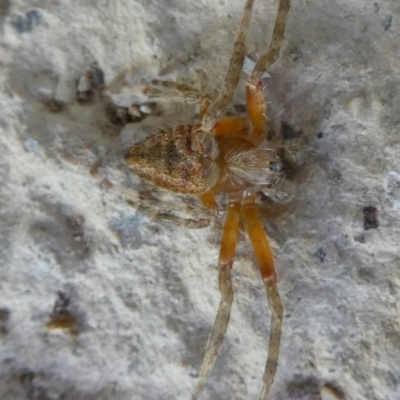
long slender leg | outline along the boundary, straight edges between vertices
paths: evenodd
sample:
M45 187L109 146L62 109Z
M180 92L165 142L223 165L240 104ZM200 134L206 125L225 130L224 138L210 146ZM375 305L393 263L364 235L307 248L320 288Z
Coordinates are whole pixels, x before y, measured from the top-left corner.
M131 205L148 216L153 219L162 221L192 229L199 229L209 226L209 225L213 216L211 209L210 211L200 207L194 207L183 203L160 201L151 197L140 195L137 197L133 196L129 191L123 188L114 188L114 190L121 194L127 201ZM175 213L184 214L185 217L177 215Z
M190 229L201 229L206 227L210 225L211 219L205 218L194 219L192 218L186 218L175 215L168 212L165 213L161 211L154 208L146 208L140 205L137 209L153 219L169 223L175 225L184 227Z
M260 80L255 86L251 82L247 81L246 87L247 103L249 117L251 121L252 125L248 139L253 145L258 147L264 140L266 135L268 125L267 124L267 119L265 113L266 104L265 103L262 86L262 81Z
M252 82L255 86L259 82L263 74L268 70L278 57L284 37L286 27L288 12L289 14L290 4L291 0L280 0L278 6L277 17L275 23L272 39L267 52L262 55L257 62L254 68L252 73L248 79L248 82Z
M132 192L120 186L116 186L107 179L101 179L97 172L101 164L101 160L92 167L91 172L92 176L99 180L100 184L105 187L111 189L115 192L124 197L128 204L129 204L153 219L164 221L176 225L192 229L199 229L209 226L211 220L215 215L215 210L209 210L199 207L195 207L184 203L178 204L174 202L159 201L151 197L145 196L140 194L135 196ZM186 214L187 217L181 217L173 213L177 213Z
M190 104L200 104L200 115L203 116L211 102L211 96L203 93L188 85L177 82L160 80L155 79L151 83L160 88L152 87L148 87L144 89L143 93L147 96L153 99L166 99L177 102L184 102Z
M267 361L263 377L263 384L259 399L260 400L265 400L273 384L278 364L279 356L282 327L283 313L283 309L276 283L274 280L269 281L263 281L267 292L268 305L271 311L271 321L269 345Z
M192 86L188 85L178 82L162 80L158 79L154 79L151 83L155 86L159 86L165 89L165 90L169 90L172 92L176 92L189 97L191 93L195 102L196 100L197 102L197 98L201 98L206 97L206 96ZM148 89L151 90L151 88Z
M210 131L213 127L216 121L221 115L225 113L226 109L232 100L241 75L244 60L246 51L246 47L245 43L254 0L247 0L243 14L239 31L235 42L228 69L220 95L212 102L202 120L202 124L206 131Z
M221 299L216 317L206 348L204 360L202 365L198 384L191 400L196 400L200 394L207 378L214 365L222 345L229 321L231 307L233 300L233 292L231 278L231 270L235 253L239 226L240 214L240 205L237 201L229 203L223 233L222 242L218 264L219 272L219 289L221 293Z
M255 195L249 192L245 192L242 203L242 214L243 222L258 260L261 274L267 293L268 305L271 311L271 323L268 355L266 365L263 377L263 386L258 400L265 400L273 383L277 369L279 354L282 325L283 315L283 310L276 284L276 278L272 252L265 232L259 219L255 203Z
M256 204L255 203L255 194L250 192L245 192L243 196L242 205L242 216L244 225L249 237L257 259L259 263L260 270L263 281L268 280L276 280L273 256L268 240L259 218Z
M280 0L272 39L268 50L260 57L255 66L252 73L247 80L246 86L247 96L247 101L249 116L253 127L248 140L257 146L265 139L267 128L267 120L265 114L265 102L263 94L262 83L261 79L263 75L275 61L279 54L281 46L283 41L290 4L290 0Z

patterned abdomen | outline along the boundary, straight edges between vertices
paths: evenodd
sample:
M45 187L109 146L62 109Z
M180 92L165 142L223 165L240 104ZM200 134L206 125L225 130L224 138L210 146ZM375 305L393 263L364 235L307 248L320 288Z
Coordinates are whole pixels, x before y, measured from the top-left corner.
M218 155L218 147L213 134L203 131L199 125L186 126L182 125L170 129L162 130L144 139L129 149L124 158L133 172L157 186L173 192L194 195L204 193L215 185L219 175L219 168L215 161Z

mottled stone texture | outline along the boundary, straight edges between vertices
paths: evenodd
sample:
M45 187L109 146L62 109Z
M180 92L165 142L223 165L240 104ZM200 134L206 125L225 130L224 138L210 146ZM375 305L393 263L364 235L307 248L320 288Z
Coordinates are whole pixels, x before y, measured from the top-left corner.
M194 108L179 105L146 103L135 88L156 78L178 80L209 91L221 85L244 0L22 1L0 1L0 398L4 400L142 400L187 400L194 389L206 342L219 301L216 267L221 232L218 225L201 230L188 230L154 222L128 204L121 195L99 184L89 171L100 155L104 160L101 177L128 188L133 195L149 188L128 173L121 156L126 148L158 127L189 120ZM269 120L276 131L283 122L286 134L300 132L309 142L308 158L298 178L297 198L288 212L265 224L274 248L281 295L285 313L280 364L270 399L282 400L395 400L400 398L400 131L400 2L396 0L293 0L283 52L265 80ZM233 273L236 295L226 341L202 398L213 400L256 400L266 357L269 317L264 290L247 240L242 234ZM258 0L248 41L249 55L261 54L268 41L274 21L276 0ZM114 96L111 104L104 94L104 84L118 94L125 84L134 88L132 97ZM243 111L243 82L233 105Z

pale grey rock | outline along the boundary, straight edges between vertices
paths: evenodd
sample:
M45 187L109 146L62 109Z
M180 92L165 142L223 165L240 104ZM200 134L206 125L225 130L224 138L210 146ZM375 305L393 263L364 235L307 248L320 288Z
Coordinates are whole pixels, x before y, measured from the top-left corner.
M124 126L111 124L104 99L95 91L87 94L88 105L76 102L77 82L94 64L104 72L104 82L115 94L125 86L140 87L155 78L178 80L209 90L220 87L244 1L134 0L128 2L38 1L0 1L0 182L0 396L1 400L105 399L128 400L188 399L195 386L206 342L219 301L216 267L221 230L215 227L195 231L156 223L126 204L119 194L100 186L89 170L99 156L106 156L101 175L138 193L144 186L137 177L129 177L121 156L128 145L152 132L157 127L188 120L194 107L164 104L147 118ZM266 81L269 119L276 130L282 121L308 138L309 151L292 209L277 220L264 222L274 248L281 295L285 311L280 364L270 399L305 399L395 400L400 398L400 156L400 3L396 0L346 0L322 1L293 0L283 52ZM236 295L226 341L202 399L257 399L266 356L269 318L264 292L248 241L242 235L233 272ZM248 41L250 55L261 54L270 37L277 1L258 0ZM79 336L45 328L58 301L78 320ZM234 105L244 104L242 82Z

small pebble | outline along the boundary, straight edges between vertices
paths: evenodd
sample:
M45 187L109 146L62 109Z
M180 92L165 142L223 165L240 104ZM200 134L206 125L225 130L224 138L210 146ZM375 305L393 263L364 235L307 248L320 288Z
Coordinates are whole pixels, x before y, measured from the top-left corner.
M152 112L150 107L147 105L141 105L140 108L140 112L144 114L151 114L151 112Z
M134 118L141 118L141 113L138 107L136 106L130 106L128 109L128 113Z
M26 151L35 151L39 149L41 147L39 142L34 139L30 138L24 142L24 147Z

